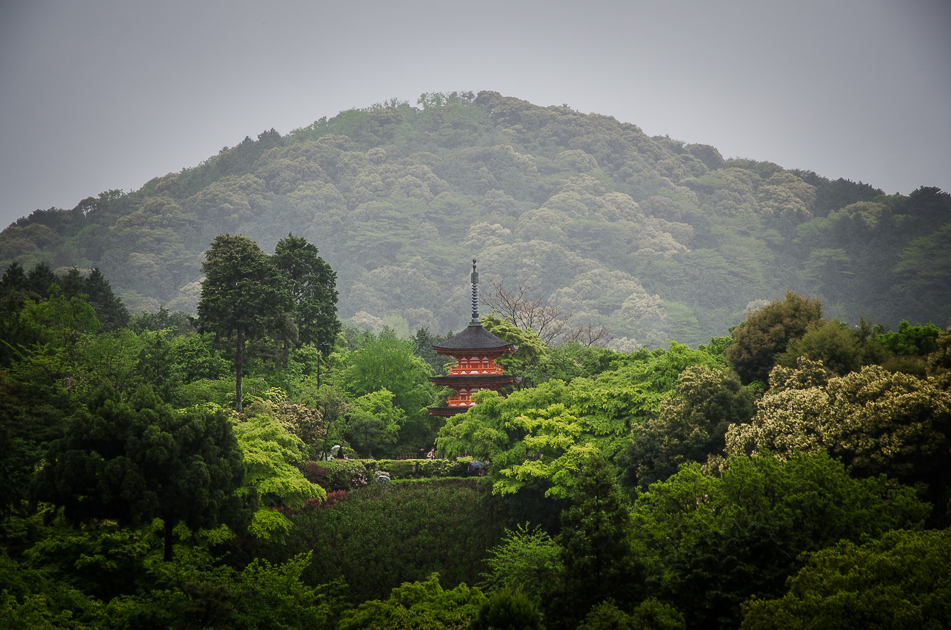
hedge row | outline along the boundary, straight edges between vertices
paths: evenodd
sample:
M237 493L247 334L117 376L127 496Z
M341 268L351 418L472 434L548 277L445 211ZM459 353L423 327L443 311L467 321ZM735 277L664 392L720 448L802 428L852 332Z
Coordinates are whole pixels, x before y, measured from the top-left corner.
M461 458L457 460L440 459L384 460L346 460L308 461L302 471L308 480L319 485L329 492L358 489L374 483L377 471L385 472L392 481L407 480L461 478L477 476L479 471L470 469L471 458Z
M475 584L486 567L484 561L489 549L501 542L504 529L509 523L503 503L492 499L475 479L433 479L372 485L349 493L332 507L291 516L294 525L285 539L280 541L248 540L241 551L250 557L261 556L273 563L282 562L298 553L313 551L313 559L304 574L304 581L311 585L325 584L340 577L348 584L352 601L361 602L370 599L385 599L393 588L404 582L425 581L433 571L440 573L440 581L448 590L460 583Z

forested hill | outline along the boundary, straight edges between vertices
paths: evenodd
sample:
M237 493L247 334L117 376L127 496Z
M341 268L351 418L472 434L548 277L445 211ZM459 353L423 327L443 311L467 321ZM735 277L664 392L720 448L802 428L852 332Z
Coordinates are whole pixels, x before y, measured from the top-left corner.
M71 210L38 210L0 233L0 269L17 260L27 268L42 261L57 269L99 267L129 307L194 311L200 292L201 262L212 238L222 232L246 234L268 251L289 232L308 238L337 272L341 315L371 325L388 316L404 317L411 331L425 326L435 333L458 327L466 320L469 259L477 257L484 284L494 280L513 290L520 284L581 323L607 326L619 343L658 344L669 338L694 346L740 322L749 303L779 297L787 289L821 298L827 316L856 323L861 315L892 326L900 319L951 325L951 195L925 186L907 196L888 196L872 186L744 159L724 159L715 147L647 136L637 126L563 107L540 107L493 92L422 95L416 107L395 101L340 113L283 136L272 130L220 152L194 168L156 178L132 194L111 191L84 200Z

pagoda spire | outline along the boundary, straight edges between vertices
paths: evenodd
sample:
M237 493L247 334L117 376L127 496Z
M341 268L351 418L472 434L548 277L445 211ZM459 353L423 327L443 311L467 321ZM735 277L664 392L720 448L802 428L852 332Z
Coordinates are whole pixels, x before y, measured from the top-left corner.
M478 273L476 269L476 259L472 259L472 272L470 277L471 285L472 318L469 324L471 326L481 325L481 322L478 311L478 291L477 287L478 283Z

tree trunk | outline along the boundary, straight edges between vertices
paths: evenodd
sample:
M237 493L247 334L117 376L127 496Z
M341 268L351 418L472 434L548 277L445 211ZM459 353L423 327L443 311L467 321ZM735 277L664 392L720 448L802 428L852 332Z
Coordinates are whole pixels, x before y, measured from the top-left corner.
M239 326L237 330L235 365L236 363L236 410L241 413L243 409L242 401L243 397L242 384L243 362L243 355L245 339L244 338L244 330L243 326Z

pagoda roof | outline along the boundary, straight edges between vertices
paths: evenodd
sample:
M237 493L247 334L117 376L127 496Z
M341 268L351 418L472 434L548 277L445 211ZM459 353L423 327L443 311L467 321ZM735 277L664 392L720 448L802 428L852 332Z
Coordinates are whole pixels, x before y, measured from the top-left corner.
M431 382L437 385L449 386L470 384L486 386L493 385L502 386L514 383L519 380L516 376L503 374L468 374L464 375L436 376L429 377Z
M508 350L513 353L518 348L514 344L503 341L488 331L480 324L470 324L464 331L440 344L435 344L431 346L437 351L499 350Z
M436 407L428 408L431 415L449 417L463 413L465 413L472 407L466 406L459 406L457 407Z

